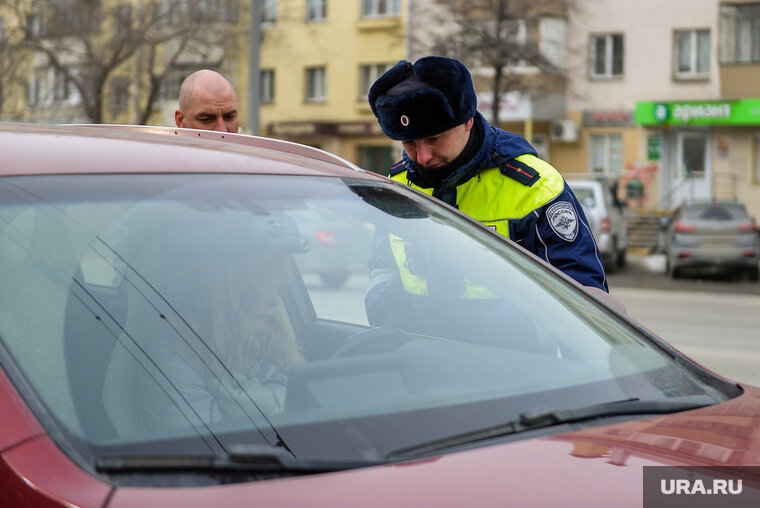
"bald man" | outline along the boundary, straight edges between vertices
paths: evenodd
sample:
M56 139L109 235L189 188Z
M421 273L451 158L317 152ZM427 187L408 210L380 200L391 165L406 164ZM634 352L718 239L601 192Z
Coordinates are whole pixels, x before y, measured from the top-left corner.
M175 112L175 124L179 127L237 133L239 128L238 108L239 104L236 92L231 82L224 76L217 72L205 69L194 72L185 79L181 85L179 99L179 108Z

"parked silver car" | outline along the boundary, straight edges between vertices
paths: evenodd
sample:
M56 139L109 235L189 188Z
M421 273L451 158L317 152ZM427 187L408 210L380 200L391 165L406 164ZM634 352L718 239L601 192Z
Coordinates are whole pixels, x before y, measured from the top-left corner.
M746 272L751 280L758 281L760 274L758 255L760 250L757 226L754 218L749 216L743 203L736 201L698 201L682 205L676 210L672 218L665 222L666 234L666 272L674 278L679 278L685 270L716 271L733 271Z
M622 204L618 200L607 183L601 180L590 180L568 180L569 185L581 204L588 219L608 273L613 273L626 262L627 239L627 223Z
M363 273L366 277L368 270L367 261L370 249L370 241L373 231L373 225L351 218L349 210L335 210L313 205L291 213L298 220L301 232L309 242L309 249L295 255L295 260L303 273L317 274L325 287L336 288L343 286L353 273Z

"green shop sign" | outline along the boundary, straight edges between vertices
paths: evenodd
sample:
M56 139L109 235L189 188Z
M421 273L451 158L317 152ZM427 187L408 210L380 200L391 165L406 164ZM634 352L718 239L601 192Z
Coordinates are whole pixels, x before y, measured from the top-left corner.
M666 102L641 101L636 103L635 116L636 123L642 125L760 125L760 99L753 98L727 101Z

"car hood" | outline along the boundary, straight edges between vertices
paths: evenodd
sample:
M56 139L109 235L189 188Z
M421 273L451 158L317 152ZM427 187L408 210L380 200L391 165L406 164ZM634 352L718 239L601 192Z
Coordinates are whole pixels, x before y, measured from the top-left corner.
M665 416L590 428L574 432L483 447L405 463L297 478L189 490L118 488L108 508L132 506L191 506L230 505L245 499L257 499L256 504L264 506L320 506L341 507L434 506L438 507L485 506L643 506L643 466L660 465L699 466L734 465L760 465L760 389L747 388L741 396L718 405Z

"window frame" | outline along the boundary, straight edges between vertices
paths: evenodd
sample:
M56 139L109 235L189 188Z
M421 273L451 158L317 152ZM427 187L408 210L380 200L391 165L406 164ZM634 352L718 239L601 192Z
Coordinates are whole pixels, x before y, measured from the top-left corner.
M673 33L673 74L675 79L684 80L707 79L710 75L711 40L710 35L710 30L706 28L701 28L697 29L675 29ZM689 70L680 70L681 56L681 47L679 43L682 36L687 36L689 43ZM707 35L707 53L706 70L700 71L699 66L700 56L704 56L701 51L700 38L701 35Z
M361 18L373 18L396 17L400 16L401 12L400 0L361 0Z
M275 101L275 92L276 74L275 69L266 68L268 69L261 69L260 74L260 100L262 104L273 104Z
M314 66L306 67L305 72L305 93L304 97L306 103L323 103L327 102L327 70L326 66L322 65L320 66Z
M109 103L110 111L113 115L117 115L128 110L129 106L129 98L130 79L125 77L113 77L109 87Z
M602 174L612 176L621 176L623 173L623 139L622 132L607 132L591 133L589 136L588 168L589 173L596 174ZM595 146L601 146L602 151L603 165L600 172L595 166L596 159ZM619 141L619 146L614 146L613 141ZM618 154L614 154L614 150L618 150ZM596 144L601 142L601 145Z
M391 68L394 64L389 62L385 62L381 63L360 64L359 71L360 80L359 87L359 91L357 100L360 102L367 102L369 90L372 84L385 72Z
M328 0L306 0L306 20L309 22L319 22L327 20L327 15Z
M272 24L276 23L278 15L278 0L264 0L264 2L261 14L262 18L262 24Z
M625 73L625 46L623 33L590 34L589 55L589 77L593 80L604 80L619 79L623 77ZM604 68L603 72L597 72L597 49L599 41L604 43ZM619 72L616 72L615 57L615 47L616 41L619 41L620 62L619 67Z

